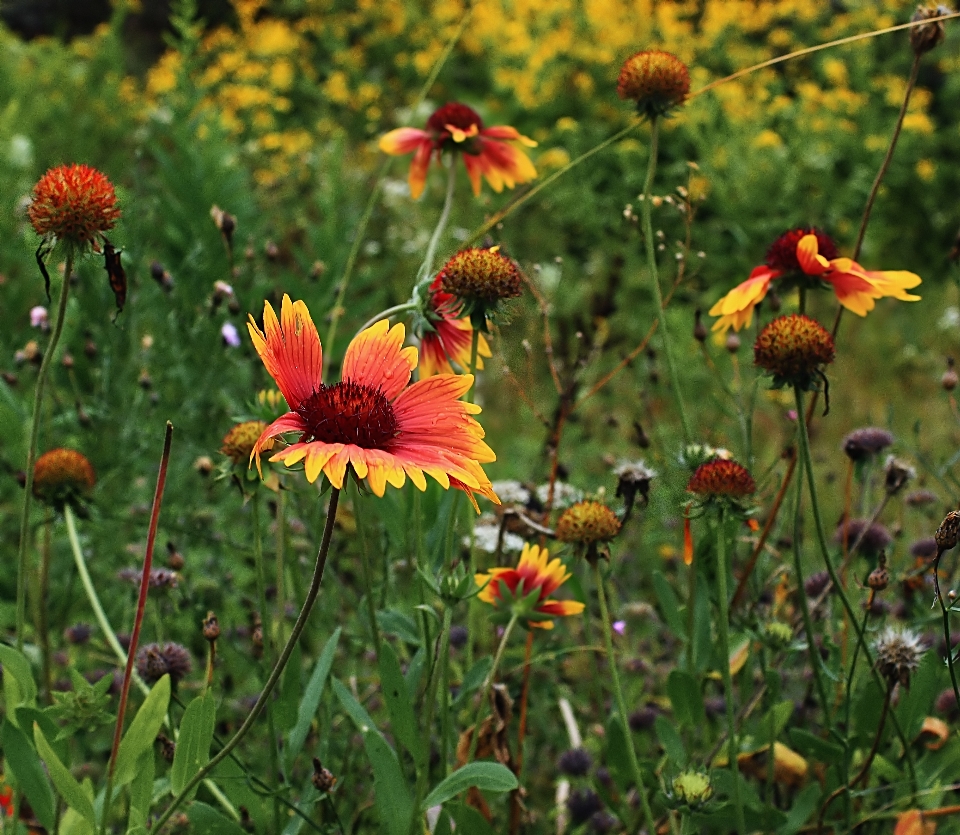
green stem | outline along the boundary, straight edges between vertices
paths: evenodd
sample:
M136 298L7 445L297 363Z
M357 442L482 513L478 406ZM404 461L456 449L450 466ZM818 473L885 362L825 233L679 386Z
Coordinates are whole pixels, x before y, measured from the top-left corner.
M442 626L439 642L438 656L435 660L428 684L425 703L425 712L423 728L423 743L419 759L416 765L416 777L415 800L412 809L408 835L415 835L418 821L422 819L421 804L429 785L430 765L429 741L432 737L432 729L439 684L441 680L442 658L449 654L449 637L452 620L452 608L447 605L444 610ZM445 768L446 763L445 758L446 745L444 740L441 758ZM446 715L441 715L441 721L445 731L448 724Z
M184 801L192 790L218 765L227 757L251 729L272 694L305 627L319 592L332 536L340 492L337 488L332 488L326 521L311 583L299 615L291 633L259 697L241 726L219 752L203 767L193 777L160 816L152 828L152 833L159 833L175 811Z
M77 534L74 515L68 503L64 509L64 513L69 540L80 579L98 624L108 644L122 665L125 666L127 662L127 654L120 644L106 616L87 568ZM149 689L137 675L134 679L144 696L149 693Z
M356 524L361 546L361 564L368 619L376 657L379 664L381 649L381 641L376 616L376 604L374 598L372 571L370 563L369 544L364 516L360 507L361 501L358 486L357 493L352 502Z
M42 414L43 396L49 369L63 330L74 258L73 248L68 248L65 260L64 275L59 298L57 313L52 332L38 372L35 390L25 477L24 503L22 512L18 556L16 615L16 638L18 650L23 650L26 609L26 586L28 571L28 545L30 537L30 512L40 423Z
M648 799L644 780L635 748L628 719L628 714L620 680L613 644L611 619L606 598L604 582L600 569L599 560L594 563L594 572L601 617L601 622L613 694L615 698L624 735L627 742L627 749L639 799L648 833L657 833L657 828Z
M691 443L692 436L680 386L680 379L674 362L669 335L667 320L657 267L655 238L653 234L651 213L652 197L652 188L656 170L658 150L659 121L656 116L651 119L651 131L649 161L644 187L641 211L648 267L656 301L662 341L670 378L670 383L676 398L686 444Z
M358 334L382 319L387 319L399 313L415 309L419 306L416 302L408 301L391 307L376 314L360 327L357 332Z
M456 169L453 159L449 159L449 164L447 188L443 207L438 222L429 242L424 260L418 272L417 283L424 281L432 275L433 267L433 262L440 239L446 228L452 209L456 177Z
M472 736L466 763L473 762L476 754L481 728L481 723L485 715L489 692L496 675L498 668L512 632L518 620L518 615L514 612L505 629L497 650L490 670L484 681L480 691L480 701L474 719Z
M470 403L474 402L477 385L476 374L478 359L479 339L480 335L479 330L475 327L472 328L471 344L469 368L469 373L474 379L473 383L465 396L466 402Z
M736 721L733 703L734 693L730 667L729 634L728 628L729 610L727 579L728 569L726 557L726 509L721 506L718 526L719 532L716 551L717 559L718 606L719 610L718 621L721 661L721 672L724 686L728 732L728 761L733 782L733 799L736 815L738 832L743 835L746 831L741 793L740 776L738 760L738 744L736 732ZM772 750L769 755L773 756Z
M252 530L257 592L264 643L264 654L260 661L263 668L269 665L274 655L274 619L269 613L266 592L266 574L264 562L260 524L259 490L261 486L256 484L251 500ZM268 704L265 709L268 727L269 741L268 747L270 770L269 784L271 788L274 831L281 832L281 811L277 795L279 768L276 726L272 706Z
M939 550L933 564L933 571L937 601L940 607L942 615L943 632L946 646L948 667L956 702L960 707L960 691L955 670L954 653L949 618L949 611L943 601L939 583L939 563L943 551Z
M806 422L800 418L804 413L803 393L798 386L794 387L798 418L800 449L799 463L805 470L819 549L830 579L840 598L850 624L856 633L858 643L868 663L875 681L883 690L885 683L876 667L874 659L866 642L864 632L859 627L856 614L842 585L829 552L818 503ZM913 752L895 713L891 713L890 718L903 749L914 794L917 789L917 780Z

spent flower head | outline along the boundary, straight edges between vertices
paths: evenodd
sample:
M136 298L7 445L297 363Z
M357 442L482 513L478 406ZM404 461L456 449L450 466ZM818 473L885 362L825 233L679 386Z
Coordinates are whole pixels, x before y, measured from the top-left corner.
M637 496L642 506L646 506L651 481L658 475L656 471L648 467L644 461L632 461L622 460L613 471L618 480L615 496L624 500L627 515L631 511Z
M135 661L137 672L146 683L153 684L165 675L170 674L171 684L175 685L192 670L192 661L188 650L181 645L172 642L168 642L163 644L153 643L145 645L138 650Z
M621 523L612 509L600 502L592 500L586 500L575 504L563 511L556 524L555 535L559 541L575 545L587 558L592 564L600 554L607 556L605 545L614 539L620 531Z
M895 439L892 433L887 430L876 427L864 427L852 431L844 439L842 445L843 451L853 462L858 463L871 459L884 449L892 445Z
M935 19L933 22L923 23L910 29L909 36L911 48L918 57L934 49L945 40L946 35L944 21ZM925 5L920 4L917 8L910 22L928 21L951 13L951 9L943 4Z
M791 314L776 318L761 329L754 346L754 360L756 365L772 375L774 387L796 386L803 390L817 390L819 381L823 376L823 366L833 362L835 355L834 342L829 332L815 320L803 314Z
M106 232L110 230L121 216L114 187L106 176L92 167L81 164L59 166L48 170L35 185L27 214L32 226L49 248L60 242L81 252L88 247L99 253Z
M62 511L65 504L70 504L74 510L81 511L81 501L88 498L96 483L96 474L90 461L78 451L65 448L57 448L42 454L37 460L34 467L33 493L36 498Z
M252 420L239 423L233 426L223 438L220 452L224 455L234 464L248 464L250 460L257 442L267 425L264 421L256 420Z
M440 289L459 300L464 314L470 318L472 327L483 333L488 331L488 317L494 316L500 309L502 302L521 296L522 278L517 264L499 251L499 247L485 248L476 247L460 251L448 260L437 277Z
M880 634L874 644L877 668L890 686L900 683L904 688L909 688L911 674L918 669L922 656L926 649L919 634L907 629L898 629L888 626Z
M650 119L665 115L686 101L690 88L690 78L687 66L674 54L660 50L646 50L635 53L621 65L617 86L617 93L621 99L635 102L639 113Z

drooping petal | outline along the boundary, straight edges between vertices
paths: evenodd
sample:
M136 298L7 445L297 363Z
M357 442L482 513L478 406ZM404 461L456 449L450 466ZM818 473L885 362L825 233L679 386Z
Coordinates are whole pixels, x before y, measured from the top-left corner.
M442 373L455 373L450 364L451 359L464 371L469 369L471 353L473 328L469 320L450 318L434 322L435 331L424 334L421 340L420 361L419 370L421 379ZM492 357L490 347L481 333L478 338L477 367L481 371L484 367L482 357Z
M489 182L494 172L508 187L512 188L518 183L529 182L537 177L536 170L528 156L519 148L502 141L481 138L479 141L481 150L479 155L485 164L485 174Z
M433 149L432 145L428 143L424 143L419 146L412 161L408 177L408 182L412 199L417 200L422 193L425 186L431 155Z
M918 286L923 280L914 273L907 271L865 271L866 275L877 289L882 293L883 297L890 297L905 301L918 301L921 297L917 295L907 293L906 290Z
M860 266L848 259L835 259L831 264L838 264L846 269L832 269L822 277L832 286L836 296L841 305L861 317L874 308L875 304L874 300L882 297L883 293L868 279Z
M732 325L738 332L742 327L750 325L754 308L766 295L772 280L782 275L782 271L762 265L753 269L748 279L733 289L718 301L709 311L709 315L722 317L713 326L712 330L726 332Z
M454 370L450 364L448 356L438 331L424 333L421 339L419 355L419 370L420 380L439 374L453 374Z
M262 476L262 470L260 456L264 450L272 448L272 439L287 432L296 432L303 433L308 431L306 425L298 414L292 412L288 412L277 419L266 427L252 448L250 459L251 464L256 461L258 472Z
M317 389L322 380L322 349L317 330L303 301L291 302L290 297L285 294L282 301L280 321L269 303L265 303L264 316L264 331L260 331L251 315L248 327L253 343L267 370L276 382L289 407L294 409L311 396Z
M345 354L342 369L342 378L374 389L379 388L388 399L393 399L405 388L417 363L417 351L415 347L402 348L406 330L400 322L391 328L387 320L381 320L357 335L349 345Z
M486 137L493 139L507 140L516 141L528 147L537 147L538 143L527 137L522 135L514 128L510 126L489 126L480 131L480 135Z
M816 234L806 234L798 241L796 251L797 259L802 270L809 275L821 275L830 269L831 263L823 256L819 254L819 246Z
M416 151L426 143L428 149L431 145L431 137L426 131L413 128L405 127L393 130L381 137L378 144L381 151L391 155L402 155Z
M482 165L479 157L471 154L464 154L463 159L471 184L474 196L479 196L481 188Z

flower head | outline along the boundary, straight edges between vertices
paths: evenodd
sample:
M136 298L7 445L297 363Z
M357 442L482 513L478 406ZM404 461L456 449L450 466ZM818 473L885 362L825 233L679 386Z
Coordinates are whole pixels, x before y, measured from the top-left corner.
M765 297L773 280L780 279L802 282L806 287L830 286L842 306L861 316L873 309L876 299L890 296L904 301L917 301L920 297L905 292L921 283L920 277L908 271L868 271L851 259L837 256L836 246L828 236L813 227L799 227L782 234L767 252L766 263L753 269L747 280L733 289L711 308L710 315L718 317L712 329L726 332L731 326L738 331L751 323L754 309Z
M834 342L829 332L813 319L802 314L792 314L775 318L760 331L754 346L754 360L756 365L772 375L774 388L793 384L805 390L813 388L822 373L822 367L832 362L835 356Z
M468 318L464 318L463 305L454 295L441 289L442 273L429 286L418 334L420 338L420 360L419 371L421 379L442 373L454 373L453 363L466 372L470 366L473 328ZM483 334L478 334L476 369L483 370L483 357L491 358L490 348Z
M239 423L232 427L224 437L220 452L225 455L235 464L240 464L249 462L254 447L268 425L264 421L256 420L251 420Z
M535 147L537 143L522 135L514 127L504 126L484 127L482 119L472 108L457 102L451 102L437 109L428 119L424 130L406 127L391 131L380 139L379 148L390 155L414 154L409 175L409 184L412 198L417 199L423 191L431 157L435 155L438 162L444 152L461 152L475 197L480 194L482 176L498 194L505 186L512 188L518 183L525 183L535 178L537 174L532 162L518 146Z
M716 458L700 465L691 477L687 485L687 491L695 494L702 500L738 500L753 494L756 489L754 480L746 468L733 460Z
M620 530L621 524L614 511L598 501L586 500L573 505L564 511L559 518L556 527L556 538L562 542L586 545L610 541L616 537Z
M891 686L898 683L908 689L911 675L918 668L925 648L919 635L907 629L899 630L888 626L881 632L874 645L877 668Z
M501 302L520 296L522 281L519 268L515 262L501 253L498 247L490 248L471 248L458 252L448 260L437 277L440 290L455 298L464 315L470 316L473 327L483 331L487 330L487 317L496 312Z
M96 474L89 460L82 454L72 449L58 448L49 451L40 456L35 463L32 491L38 499L60 509L67 503L76 508L81 500L89 496L96 483Z
M845 454L855 463L863 462L872 458L885 448L891 446L895 440L893 434L887 430L876 427L864 427L851 431L843 440L842 447Z
M192 662L188 649L178 644L169 642L164 644L151 643L141 647L137 653L135 661L137 672L146 683L153 684L165 675L169 674L172 684L176 684L192 670Z
M284 296L279 321L270 303L265 304L263 331L252 320L247 324L256 349L291 409L265 428L250 454L260 468L260 455L272 439L287 433L298 433L299 439L270 458L291 467L303 461L306 478L311 484L323 473L334 487L341 490L348 467L380 497L388 483L399 488L408 476L419 489L426 490L426 473L446 488L453 486L466 492L476 507L473 492L499 502L481 465L497 458L483 440L484 431L472 416L482 410L459 399L473 384L472 375L437 375L407 386L417 362L417 348L402 348L405 334L403 325L380 321L358 334L348 346L342 365L342 381L329 384L322 381L322 349L317 331L305 303Z
M683 104L690 91L690 76L686 65L672 53L659 50L647 50L636 53L626 60L620 70L617 87L618 94L621 99L634 101L640 113L650 118L667 114L674 108Z
M619 479L615 495L624 499L627 514L631 510L638 495L643 506L647 504L650 485L651 480L657 476L657 472L646 465L643 460L633 462L624 460L613 470L614 474Z
M555 591L571 576L559 558L549 560L549 552L535 545L525 544L517 568L493 568L487 573L477 573L474 580L482 589L478 596L480 600L489 603L498 609L507 604L507 599L518 595L524 600L531 598L531 610L525 613L528 617L527 625L547 629L554 628L550 616L567 616L581 613L585 607L582 602L550 600L550 595Z
M61 241L81 249L87 246L98 252L105 232L112 228L121 215L113 185L106 176L96 169L80 164L72 164L49 169L34 186L31 203L26 213L36 233L51 243Z
M940 19L933 22L924 23L910 29L909 36L910 43L915 55L920 56L932 50L944 41L946 36L944 22ZM942 4L928 6L919 4L910 22L928 21L941 16L950 14L952 9Z

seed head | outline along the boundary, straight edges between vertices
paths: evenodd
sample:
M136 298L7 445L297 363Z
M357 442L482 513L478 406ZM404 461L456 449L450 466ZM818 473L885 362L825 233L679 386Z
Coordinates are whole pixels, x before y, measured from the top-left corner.
M916 56L920 56L930 51L945 40L945 31L944 20L934 22L921 24L910 29L910 44ZM951 9L943 5L933 5L929 6L919 5L911 19L911 23L939 17L950 13Z
M872 590L876 592L883 591L888 587L890 578L889 572L885 567L879 566L868 575L867 582L867 586Z
M960 512L956 511L951 511L944 519L936 532L935 537L938 550L940 552L948 550L956 545L960 536Z
M822 373L822 367L832 362L835 356L834 342L828 331L819 323L803 314L792 314L776 318L762 329L754 345L754 363L774 377L774 387L794 385L807 390L816 388L816 382Z
M871 523L866 519L848 519L839 525L834 536L834 541L838 543L846 542L849 547L862 537L860 552L869 555L875 555L888 548L893 539L891 534L885 526L877 522Z
M213 642L217 640L221 632L217 616L213 611L209 611L202 622L202 632L205 640L209 642Z
M470 248L459 252L449 259L439 274L440 289L455 296L463 302L463 309L476 328L478 317L483 317L481 329L486 330L486 314L496 312L500 302L521 296L521 273L516 263L501 253L498 247L488 248Z
M690 88L690 78L687 66L672 53L658 50L647 50L636 53L626 60L620 70L617 87L618 94L621 99L635 102L640 113L650 119L667 114L674 108L680 106L686 101Z
M894 435L885 429L874 427L864 427L852 431L844 439L842 446L844 452L853 462L858 463L868 460L879 453L880 451L894 443Z
M621 522L610 508L598 501L586 500L573 505L562 513L557 523L555 532L558 540L565 542L590 545L599 542L609 542L619 533Z
M891 686L899 682L904 688L909 688L911 674L918 668L925 649L920 637L915 633L906 629L900 630L887 626L880 634L874 645L877 668Z
M96 483L95 471L87 458L75 450L63 448L58 448L45 453L38 458L34 467L33 494L40 500L61 510L67 502L74 506L91 493Z
M890 455L886 460L884 469L885 475L885 489L888 495L892 496L899 492L908 482L916 477L916 469L902 460Z
M104 234L112 228L121 215L113 186L105 175L90 166L74 164L49 169L34 186L31 203L27 211L30 222L38 235L51 242L61 241L82 249L89 246L95 251L100 251L100 243Z
M223 439L220 452L225 455L235 464L245 465L249 462L252 451L258 439L266 428L266 423L258 420L252 420L239 423L230 429Z

